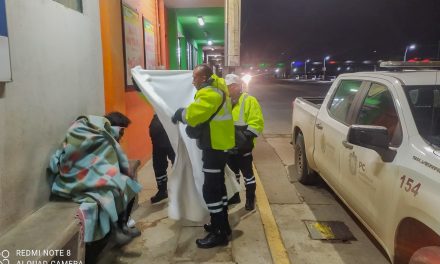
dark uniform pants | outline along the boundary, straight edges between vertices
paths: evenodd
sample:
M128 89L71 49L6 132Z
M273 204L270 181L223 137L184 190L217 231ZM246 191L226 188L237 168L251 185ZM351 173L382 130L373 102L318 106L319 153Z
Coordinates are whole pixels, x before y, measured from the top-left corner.
M153 154L152 152L153 167L157 184L159 186L163 185L162 184L167 182L167 178L168 158L172 163L173 165L175 158L175 154L170 144L168 146L164 146L159 144L155 144L154 139L152 139L153 143Z
M167 134L164 128L157 115L155 114L149 126L149 134L152 141L153 149L152 157L155 176L158 187L162 186L164 188L167 181L168 158L173 164L175 159L175 154L170 142Z
M240 151L236 154L229 154L228 163L227 163L236 176L237 182L240 182L240 170L243 175L246 189L246 198L255 198L256 182L252 165L253 158L252 153L252 149L247 151Z
M214 232L227 233L231 231L228 219L227 209L228 201L226 190L224 172L228 157L228 153L220 150L203 150L202 156L204 177L203 192L203 196L211 216L211 222Z

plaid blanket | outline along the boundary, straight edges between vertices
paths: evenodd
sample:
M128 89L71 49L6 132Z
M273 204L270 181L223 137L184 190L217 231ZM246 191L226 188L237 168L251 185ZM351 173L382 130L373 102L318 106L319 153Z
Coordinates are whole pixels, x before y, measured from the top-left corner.
M124 211L129 201L141 190L141 186L129 177L129 165L128 160L121 147L114 137L118 130L118 127L112 127L106 118L98 116L81 116L69 128L61 148L57 150L51 158L49 168L53 180L52 193L70 199L81 204L79 218L84 220L84 241L89 242L101 239L110 232L111 222L116 222L119 214Z

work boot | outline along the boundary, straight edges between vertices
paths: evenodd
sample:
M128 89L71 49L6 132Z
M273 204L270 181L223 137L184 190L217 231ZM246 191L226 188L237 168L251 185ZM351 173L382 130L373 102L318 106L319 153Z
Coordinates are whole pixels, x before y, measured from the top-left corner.
M126 225L124 225L122 229L123 233L131 237L132 238L133 238L137 237L141 235L141 231L134 226L135 227L129 227Z
M239 192L235 193L228 201L228 205L237 204L239 204L241 201L239 194Z
M216 232L210 232L205 238L196 240L196 243L199 248L212 248L218 246L224 246L228 245L229 240L227 235L218 231L214 231Z
M250 196L246 197L245 210L250 211L251 211L255 209L255 195Z
M167 188L167 184L166 182L159 185L158 186L158 191L154 196L150 198L152 204L158 203L159 202L167 198L168 198Z
M111 241L112 239L115 243L117 247L118 246L120 247L125 245L132 241L132 237L124 233L123 230L116 225L112 225L111 236Z
M210 233L213 232L213 229L211 224L209 222L208 224L204 224L204 226L203 226L205 231ZM230 227L228 228L227 228L225 232L228 237L230 237L232 233L232 231Z

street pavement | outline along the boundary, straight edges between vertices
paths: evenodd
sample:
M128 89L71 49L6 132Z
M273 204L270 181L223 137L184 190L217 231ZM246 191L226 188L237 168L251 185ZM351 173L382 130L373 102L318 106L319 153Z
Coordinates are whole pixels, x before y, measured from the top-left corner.
M100 264L115 263L133 264L142 263L274 263L273 258L279 263L302 263L306 264L325 263L335 264L344 263L351 264L390 263L369 237L368 233L362 228L323 182L315 186L303 186L297 180L294 174L294 152L290 143L292 106L293 98L301 96L324 96L331 84L325 83L306 83L281 81L256 80L252 82L248 93L258 98L262 106L266 122L264 135L258 139L254 155L254 163L265 194L257 193L257 209L253 212L245 211L243 202L230 208L230 221L234 229L231 242L228 246L211 249L198 249L195 244L195 239L205 235L201 223L178 222L167 218L167 201L154 205L150 204L149 199L156 190L151 162L147 163L141 170L138 177L145 189L139 197L139 206L132 215L143 234L121 249L106 249L100 257ZM356 239L355 241L340 241L332 242L311 239L305 224L304 220L341 221L346 224ZM264 219L269 219L274 216L277 230L269 229ZM277 249L286 252L286 259L274 258ZM269 209L261 205L268 201ZM241 198L245 197L242 191Z

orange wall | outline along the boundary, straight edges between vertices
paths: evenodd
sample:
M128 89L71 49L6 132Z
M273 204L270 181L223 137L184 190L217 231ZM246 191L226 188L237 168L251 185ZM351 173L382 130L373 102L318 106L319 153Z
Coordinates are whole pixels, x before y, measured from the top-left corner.
M117 111L124 113L131 119L132 123L126 132L122 141L122 145L126 151L130 159L139 159L144 163L150 159L152 150L151 142L148 132L148 127L153 114L153 109L149 104L134 91L125 92L125 63L124 59L121 8L121 0L100 0L101 26L101 34L103 50L104 78L104 87L106 112ZM142 17L144 17L152 23L156 30L155 39L157 65L166 65L168 59L167 58L165 35L166 28L164 16L164 5L163 0L124 0L125 3L138 12L139 16L139 22L142 26ZM158 26L159 24L163 26L159 30Z
M118 111L122 113L126 114L126 106L124 82L124 62L123 51L121 13L121 5L120 0L100 0L100 11L101 33L101 37L103 57L104 83L105 109L106 112ZM128 140L124 137L121 143L122 146L126 151L128 147Z
M141 160L143 164L151 158L152 148L151 141L148 132L148 128L154 111L150 105L134 91L125 92L125 99L127 115L132 121L132 124L127 131L126 135L128 142L128 151L127 151L129 158ZM162 44L166 42L162 37L164 38L166 29L165 25L159 29L160 19L164 11L163 0L124 0L125 3L138 12L140 21L138 23L143 24L142 17L143 17L153 24L156 32L155 36L156 56L156 66L163 65L163 56L164 52L161 48Z
M132 120L132 124L125 134L128 140L128 152L129 158L134 159L139 159L143 164L151 158L152 147L151 142L149 135L148 130L149 125L154 112L152 108L145 99L141 98L137 91L130 91L126 93L127 111L127 116Z
M126 112L124 81L124 65L121 14L121 4L119 0L100 0L101 36L102 42L104 74L104 88L106 112L115 111Z

